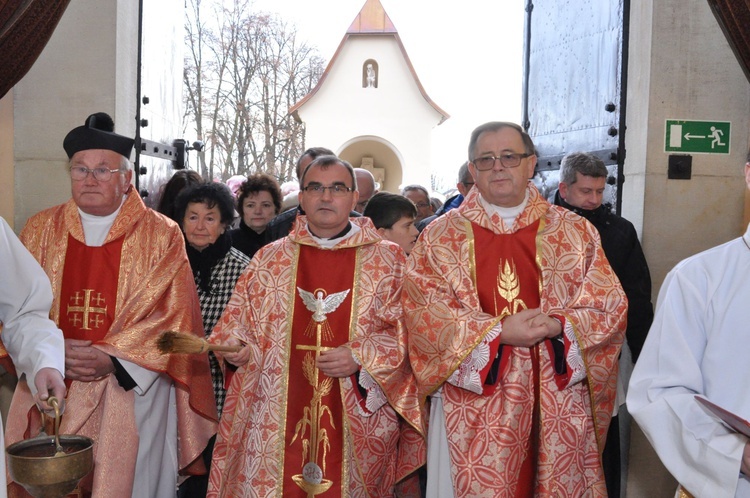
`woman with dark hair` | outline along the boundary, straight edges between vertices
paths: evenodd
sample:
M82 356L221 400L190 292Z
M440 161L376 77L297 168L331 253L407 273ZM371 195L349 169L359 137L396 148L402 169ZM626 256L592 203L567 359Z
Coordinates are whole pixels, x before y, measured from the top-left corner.
M251 176L241 185L237 200L237 209L241 217L239 228L231 230L232 245L252 258L256 251L268 242L265 232L267 224L281 211L282 196L278 182L272 177L262 172Z
M157 206L156 211L178 222L178 220L175 214L175 201L179 193L184 189L191 186L204 183L203 179L197 172L190 170L177 170L167 183L163 185L161 195Z
M231 240L227 229L234 216L234 198L226 185L218 183L206 183L185 188L178 196L175 203L175 209L178 222L185 235L187 255L192 269L199 297L205 335L209 336L227 304L238 279L250 261L249 257L232 247ZM218 414L221 415L226 394L223 375L216 358L213 353L208 353ZM193 476L181 485L178 497L206 496L208 476ZM207 468L209 467L215 438L213 438L203 455Z

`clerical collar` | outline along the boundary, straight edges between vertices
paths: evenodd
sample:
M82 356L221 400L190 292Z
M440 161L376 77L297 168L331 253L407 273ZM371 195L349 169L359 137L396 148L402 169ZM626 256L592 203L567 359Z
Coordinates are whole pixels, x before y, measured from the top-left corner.
M497 214L502 218L504 223L509 227L512 226L516 218L525 208L529 199L529 192L527 188L523 202L516 207L503 207L492 204L485 200L480 193L479 198L480 202L490 218L491 218L493 214Z
M748 227L746 231L743 235L742 238L749 250L750 248L750 225L748 225Z
M348 222L346 227L336 235L330 238L321 238L315 235L310 228L309 224L307 225L307 229L316 243L324 248L331 248L338 244L339 242L352 236L361 231L360 227L354 225L350 222Z
M119 207L111 214L104 216L98 216L89 214L84 212L79 208L78 209L83 228L86 246L99 247L103 245L109 232L128 195L123 195L122 201Z

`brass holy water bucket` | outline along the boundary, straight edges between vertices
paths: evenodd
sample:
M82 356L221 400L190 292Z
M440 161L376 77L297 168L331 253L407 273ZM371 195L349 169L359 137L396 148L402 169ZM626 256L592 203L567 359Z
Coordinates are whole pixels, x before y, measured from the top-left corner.
M93 441L88 437L73 435L59 435L60 410L56 399L52 396L48 401L55 409L55 436L42 435L15 443L6 448L6 456L9 474L14 481L21 485L35 498L62 498L73 491L80 480L93 469Z

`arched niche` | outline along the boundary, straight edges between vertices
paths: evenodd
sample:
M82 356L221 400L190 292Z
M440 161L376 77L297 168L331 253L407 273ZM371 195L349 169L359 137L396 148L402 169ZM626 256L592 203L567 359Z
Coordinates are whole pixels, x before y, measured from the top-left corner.
M363 63L362 70L362 88L377 88L379 81L379 67L377 61L373 59L368 59Z

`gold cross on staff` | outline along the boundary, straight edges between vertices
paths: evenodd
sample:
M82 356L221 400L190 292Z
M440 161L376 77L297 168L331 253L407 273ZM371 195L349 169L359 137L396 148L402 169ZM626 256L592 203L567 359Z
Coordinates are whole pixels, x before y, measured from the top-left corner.
M297 350L314 351L315 353L315 359L318 360L320 352L335 349L331 347L325 347L321 346L322 338L322 331L323 323L316 323L316 345L299 345L295 346ZM318 374L319 370L316 365L315 374L314 385L317 387Z
M107 307L95 307L91 305L93 289L83 289L84 293L83 306L71 306L69 303L67 310L67 314L74 313L82 313L83 319L82 330L91 330L89 323L90 314L105 314L107 311ZM93 299L98 305L105 299L101 297L101 293L98 293ZM75 296L70 299L77 304L81 299L79 292L77 290ZM95 326L98 327L103 322L98 316L95 322ZM72 319L77 325L76 315Z

